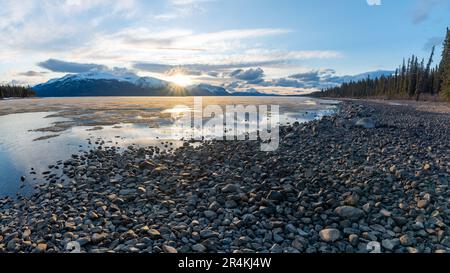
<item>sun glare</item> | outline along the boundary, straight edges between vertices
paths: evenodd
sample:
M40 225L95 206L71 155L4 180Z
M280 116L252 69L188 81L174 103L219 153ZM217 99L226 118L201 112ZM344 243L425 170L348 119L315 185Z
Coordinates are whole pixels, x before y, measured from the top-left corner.
M172 76L168 79L168 80L180 86L184 87L192 84L191 78L187 76L182 74L177 74Z

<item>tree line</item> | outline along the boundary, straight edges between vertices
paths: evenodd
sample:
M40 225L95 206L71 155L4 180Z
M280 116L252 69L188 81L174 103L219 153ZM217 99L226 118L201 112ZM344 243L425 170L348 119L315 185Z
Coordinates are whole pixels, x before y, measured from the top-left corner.
M35 96L35 92L29 87L20 86L8 85L0 85L0 99L11 97L26 97Z
M391 75L378 77L373 79L369 77L363 80L347 82L337 87L333 87L314 94L320 97L347 97L360 98L381 97L391 99L412 99L419 100L427 97L442 98L450 101L450 30L447 28L441 60L436 66L432 67L433 61L435 54L435 47L433 47L430 55L425 63L425 59L419 60L418 56L413 55L396 69L395 73Z

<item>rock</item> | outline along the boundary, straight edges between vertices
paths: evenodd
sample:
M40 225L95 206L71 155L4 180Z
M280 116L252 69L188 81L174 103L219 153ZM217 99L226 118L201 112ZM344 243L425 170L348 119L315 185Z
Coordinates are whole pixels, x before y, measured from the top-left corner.
M259 208L259 212L263 213L261 214L269 215L273 214L275 212L273 208L272 207L260 206Z
M92 243L97 244L101 242L106 238L106 234L104 233L95 233L93 234L91 239Z
M135 196L136 194L136 190L132 189L123 189L119 191L119 195L128 197L131 196Z
M374 120L371 118L366 117L364 118L359 119L355 122L355 126L357 127L360 127L366 129L372 129L376 127L375 124Z
M358 203L360 198L358 194L354 193L346 197L346 199L344 201L345 204L351 206L356 206Z
M307 247L307 241L303 240L301 238L297 238L292 242L291 246L298 250L302 251L305 247L306 245Z
M369 203L367 203L363 205L362 208L367 214L369 212L371 208L371 204Z
M12 252L16 251L19 246L19 244L20 240L18 238L14 238L10 240L9 241L7 244L7 250Z
M163 245L162 248L165 253L171 253L173 254L178 253L176 249L174 247L166 245Z
M394 216L393 219L396 224L400 226L406 225L405 224L409 221L404 217L398 216Z
M217 213L213 211L209 210L205 211L202 213L204 214L206 218L211 219L215 218L217 217Z
M236 192L240 189L239 188L237 185L233 184L228 184L222 188L221 191L225 193L231 193Z
M356 220L360 218L364 215L364 211L360 209L350 206L340 206L335 209L335 213L339 215L339 216L343 218L348 219Z
M283 201L285 199L284 194L279 191L277 191L271 190L268 194L266 198L269 200L278 201Z
M141 194L145 194L146 193L146 189L143 187L138 187L137 190L138 193Z
M31 234L31 230L30 229L26 229L22 234L23 239L24 238L28 238ZM1 238L2 238L0 235L0 242L2 241Z
M203 229L205 230L201 230L199 234L200 234L200 237L205 239L217 236L218 234L209 229Z
M382 247L386 249L386 250L393 251L397 244L393 241L395 240L385 239L383 240L382 241Z
M281 253L283 252L283 248L278 244L274 244L269 250L270 253Z
M251 225L257 221L255 216L252 214L245 214L244 216L243 214L242 220L245 225Z
M152 239L156 239L160 237L161 235L159 231L155 229L149 229L147 232L150 236Z
M381 209L380 211L381 212L379 213L385 217L391 217L392 213L389 211L385 209Z
M90 211L88 215L89 219L94 220L100 219L99 218L99 217L94 211Z
M419 250L417 248L411 247L407 247L408 254L409 253L419 253Z
M200 244L196 244L192 246L192 250L196 252L202 253L206 251L207 248L202 244L198 243Z
M146 160L139 164L139 169L144 170L144 169L151 170L155 168L156 166L153 162Z
M352 235L349 235L349 240L350 244L354 245L352 246L357 246L359 242L359 238L358 235L354 234L350 234Z
M423 199L419 200L417 203L417 207L420 208L426 208L428 206L429 202L429 200Z
M339 240L341 236L341 234L339 230L331 228L327 228L329 229L324 229L319 232L319 235L322 240L326 242L333 242Z
M406 234L404 235L399 238L400 242L401 245L404 246L411 246L413 243L413 239L408 235Z
M82 237L76 240L76 241L81 247L91 242L91 239L88 237Z
M39 243L37 246L37 250L40 252L44 252L46 251L48 246L46 245L48 244L43 243Z
M208 207L209 210L211 210L215 211L221 207L221 206L217 201L213 201Z

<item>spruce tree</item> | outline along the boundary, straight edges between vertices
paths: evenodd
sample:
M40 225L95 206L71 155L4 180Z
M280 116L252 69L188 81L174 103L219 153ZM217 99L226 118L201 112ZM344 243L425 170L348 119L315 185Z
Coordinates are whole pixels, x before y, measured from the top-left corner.
M450 100L450 31L447 27L447 30L446 37L444 43L444 47L442 55L442 59L439 67L440 73L440 77L441 81L440 86L440 90L443 96L448 100Z

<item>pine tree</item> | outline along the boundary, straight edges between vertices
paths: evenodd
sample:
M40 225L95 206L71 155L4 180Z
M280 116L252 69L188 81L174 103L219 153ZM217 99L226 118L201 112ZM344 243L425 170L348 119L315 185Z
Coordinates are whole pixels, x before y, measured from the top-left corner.
M446 37L444 43L444 47L442 55L442 59L439 66L441 83L440 81L440 90L442 94L446 99L450 100L450 31L447 27L447 30Z
M340 86L328 89L321 92L318 96L349 97L353 97L362 98L383 96L389 98L406 98L418 100L422 94L426 93L432 95L447 98L450 102L450 31L448 27L443 49L442 58L437 66L432 67L435 47L433 47L427 63L423 58L419 64L419 57L413 55L402 63L393 75L377 77L373 79L369 77L360 81L344 83Z

